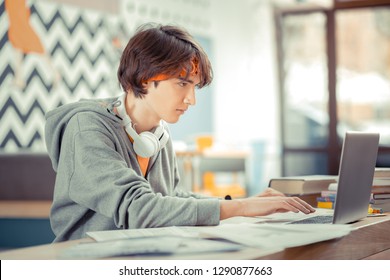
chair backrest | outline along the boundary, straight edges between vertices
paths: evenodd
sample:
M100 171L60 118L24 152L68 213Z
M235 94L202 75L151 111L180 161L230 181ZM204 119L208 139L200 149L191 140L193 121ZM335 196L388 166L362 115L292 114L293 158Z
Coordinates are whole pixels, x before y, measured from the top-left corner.
M51 162L47 154L42 153L0 153L0 200L52 200L53 196L55 179L56 174L53 169Z

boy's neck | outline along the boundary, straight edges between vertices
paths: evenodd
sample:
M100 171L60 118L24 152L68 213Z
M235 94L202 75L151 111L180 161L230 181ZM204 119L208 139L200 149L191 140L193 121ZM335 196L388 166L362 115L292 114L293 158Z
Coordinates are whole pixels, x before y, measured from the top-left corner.
M152 117L154 113L150 111L145 101L145 98L136 98L132 92L130 92L126 95L125 104L126 111L133 124L134 129L139 133L152 130L155 127L159 125L160 120Z

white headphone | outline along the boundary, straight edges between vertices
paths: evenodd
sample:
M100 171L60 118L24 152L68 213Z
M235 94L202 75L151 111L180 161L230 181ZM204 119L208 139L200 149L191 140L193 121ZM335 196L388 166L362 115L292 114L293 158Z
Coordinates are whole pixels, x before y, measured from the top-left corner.
M144 158L148 158L156 154L163 148L164 148L169 139L169 135L162 124L161 124L155 129L154 133L147 131L138 134L133 127L130 119L126 112L125 105L125 101L126 93L118 98L120 102L119 106L117 107L118 113L122 120L122 123L126 131L131 137L133 140L133 148L136 154Z

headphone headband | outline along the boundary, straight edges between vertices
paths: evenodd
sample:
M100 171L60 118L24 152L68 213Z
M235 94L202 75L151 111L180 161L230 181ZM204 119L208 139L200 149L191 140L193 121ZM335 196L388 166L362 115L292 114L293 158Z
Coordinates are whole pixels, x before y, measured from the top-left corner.
M133 126L132 122L130 118L127 114L125 104L125 100L126 94L122 94L118 99L120 102L119 106L117 108L119 115L121 118L122 119L122 123L126 131L131 137L134 141L135 140L139 138L139 136L134 129Z

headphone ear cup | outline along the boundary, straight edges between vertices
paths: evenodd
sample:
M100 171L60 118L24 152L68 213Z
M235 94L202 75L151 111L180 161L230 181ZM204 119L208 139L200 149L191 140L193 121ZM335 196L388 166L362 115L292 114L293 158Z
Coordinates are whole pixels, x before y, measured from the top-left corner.
M158 139L153 133L149 132L144 132L140 134L139 135L139 139L133 143L133 147L136 154L142 157L147 158L151 157L152 156L157 153L160 149L160 143Z
M160 143L160 149L164 148L167 143L169 138L169 134L168 133L165 129L163 125L161 125L157 127L154 133L154 134L157 138Z

